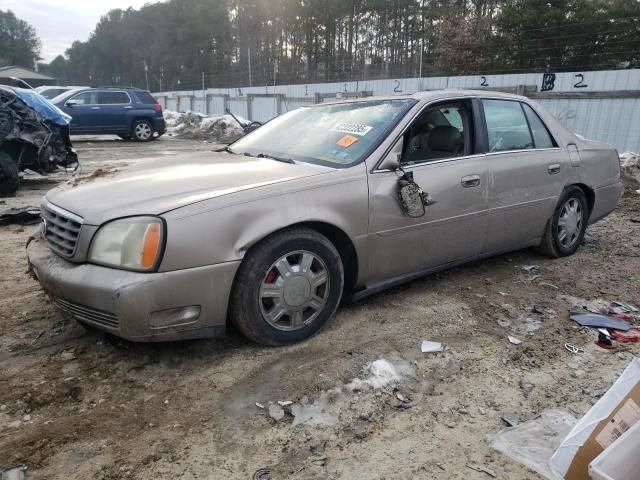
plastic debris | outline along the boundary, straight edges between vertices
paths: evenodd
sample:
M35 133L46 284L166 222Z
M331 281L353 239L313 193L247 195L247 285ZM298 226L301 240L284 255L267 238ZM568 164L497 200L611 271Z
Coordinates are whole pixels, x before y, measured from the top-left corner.
M528 274L535 273L539 270L540 267L537 265L523 265L521 268L521 270Z
M441 343L433 341L423 340L421 347L422 354L423 353L430 353L441 352L443 351L443 347Z
M536 304L534 304L531 309L531 312L534 313L538 314L542 314L544 313L542 308L540 305Z
M400 404L396 406L397 409L402 410L408 410L412 408L412 406L410 403L406 402L401 402Z
M585 350L582 348L570 343L564 343L564 348L568 351L573 354L584 354Z
M264 409L265 407L265 405L258 402L255 402L256 407L261 408L259 409Z
M465 467L469 468L478 472L485 473L491 477L495 478L497 477L496 473L492 470L482 465L473 463L467 463Z
M284 401L280 401L276 402L282 407L284 407L293 404L293 402L288 400Z
M270 417L276 421L278 421L284 418L285 414L284 410L278 405L273 404L269 406L268 411Z
M623 343L636 343L640 342L640 329L635 328L631 328L625 332L612 330L610 333L611 338Z
M483 347L483 350L484 354L488 356L493 354L494 352L493 347L489 346L485 346L487 347Z
M507 427L496 434L488 436L488 440L492 448L497 450L516 461L532 469L546 479L556 479L549 466L549 460L563 440L577 422L575 418L565 412L550 410L544 412L530 420L513 427Z
M10 208L1 212L0 213L0 225L16 224L23 225L29 225L36 224L41 222L40 209L36 207L26 207L22 208Z
M509 427L514 426L519 424L519 418L517 414L516 413L507 411L502 413L501 418Z
M596 328L606 328L625 331L629 330L630 324L623 320L606 315L590 313L578 313L574 312L570 314L570 319L582 326Z
M24 464L20 464L6 468L0 471L0 480L25 480L25 472L27 468Z
M508 336L508 338L509 342L515 345L518 345L522 343L522 340L521 340L517 338L512 336Z

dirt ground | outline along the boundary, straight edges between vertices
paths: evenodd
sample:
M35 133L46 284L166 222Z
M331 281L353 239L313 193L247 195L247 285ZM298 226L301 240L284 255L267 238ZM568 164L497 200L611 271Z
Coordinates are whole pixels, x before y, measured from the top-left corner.
M608 388L640 348L632 344L626 351L613 353L594 346L595 334L569 321L567 310L594 300L640 302L640 224L629 221L640 214L640 196L629 187L615 213L589 228L585 244L574 257L552 260L529 249L479 262L416 281L342 308L326 328L307 342L284 348L258 347L235 333L224 339L162 344L134 344L85 328L59 315L35 281L26 274L25 243L38 226L0 226L0 468L24 462L28 479L327 479L487 479L489 474L467 468L468 463L483 465L501 478L541 478L490 447L485 437L506 427L501 415L513 411L522 422L548 409L564 410L579 419ZM157 155L179 155L184 152L212 148L210 144L164 137L148 145L106 140L76 140L85 177L102 168L102 175ZM363 385L353 391L346 384L359 377L368 364L384 357L400 370L400 384L376 389ZM30 175L15 198L0 199L0 208L36 205L47 190L72 177L63 174L48 178ZM439 341L446 345L443 353L420 353L423 339ZM292 401L281 420L273 420L267 410L280 417L277 401ZM562 347L568 341L586 349L584 355L573 355ZM398 393L413 407L399 410ZM508 334L524 341L519 346L509 343ZM522 269L527 265L539 266L530 273ZM541 313L532 313L532 305L539 305Z

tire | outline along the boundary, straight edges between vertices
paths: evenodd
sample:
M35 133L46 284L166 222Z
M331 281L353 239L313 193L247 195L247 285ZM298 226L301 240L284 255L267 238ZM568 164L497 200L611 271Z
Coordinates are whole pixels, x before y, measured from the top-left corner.
M557 258L571 255L576 252L583 240L587 225L590 212L586 196L583 190L575 186L565 189L552 216L548 221L542 241L538 249L543 254Z
M20 181L18 167L15 161L5 152L0 152L0 196L12 195L18 190Z
M334 314L341 300L344 283L344 272L342 260L334 245L325 237L312 229L304 228L292 228L277 233L267 238L250 250L240 266L234 285L231 298L231 321L248 338L258 343L271 346L285 345L301 341L315 334Z
M145 120L136 120L133 125L132 130L132 136L135 141L140 142L146 142L152 140L154 135L154 130L153 126L149 121Z

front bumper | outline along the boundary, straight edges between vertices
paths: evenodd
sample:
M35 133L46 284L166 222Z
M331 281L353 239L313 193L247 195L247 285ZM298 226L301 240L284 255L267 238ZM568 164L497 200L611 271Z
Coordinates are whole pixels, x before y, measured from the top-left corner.
M52 253L45 240L40 237L31 241L27 248L29 266L46 292L63 312L79 321L132 341L169 341L210 337L224 334L227 314L227 306L234 277L240 261L167 272L151 273L137 273L89 264L74 264ZM192 306L200 306L200 316L189 323L158 327L153 326L155 319L165 311Z

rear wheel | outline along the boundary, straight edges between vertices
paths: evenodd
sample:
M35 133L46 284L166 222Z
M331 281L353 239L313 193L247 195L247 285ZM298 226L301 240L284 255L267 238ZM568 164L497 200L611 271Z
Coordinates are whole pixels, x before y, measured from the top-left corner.
M15 161L5 152L0 152L0 196L11 195L15 193L18 189L20 181L18 167Z
M152 140L154 133L154 129L152 125L149 121L145 120L135 120L132 130L132 135L135 140L141 142L146 142Z
M295 228L278 233L268 238L249 252L240 267L232 294L231 316L234 324L245 336L258 343L275 346L298 342L316 333L333 315L341 299L344 281L344 274L342 261L335 247L326 237L311 229Z
M559 257L571 255L578 249L583 240L589 216L589 209L587 199L583 190L574 186L566 189L560 199L552 217L548 221L544 236L539 248L542 253L554 257Z

